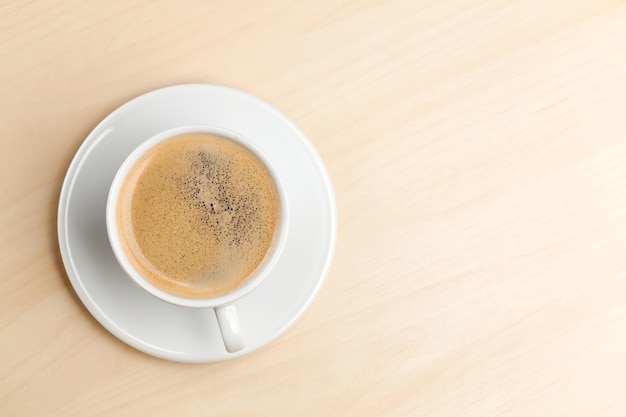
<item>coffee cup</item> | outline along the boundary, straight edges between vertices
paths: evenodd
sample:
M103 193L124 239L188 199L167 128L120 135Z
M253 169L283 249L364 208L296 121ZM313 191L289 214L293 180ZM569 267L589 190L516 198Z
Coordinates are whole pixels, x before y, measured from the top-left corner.
M130 153L118 170L111 185L106 205L106 223L109 240L117 260L130 279L151 295L165 302L188 308L214 309L226 351L235 352L245 348L244 333L239 324L235 302L253 291L268 277L279 258L285 243L289 224L287 198L280 176L267 156L253 143L238 133L215 126L195 125L174 128L157 134L146 140Z

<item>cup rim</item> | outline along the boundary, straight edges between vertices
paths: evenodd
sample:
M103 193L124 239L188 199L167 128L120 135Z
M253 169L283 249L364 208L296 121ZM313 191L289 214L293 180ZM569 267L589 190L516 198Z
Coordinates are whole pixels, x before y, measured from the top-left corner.
M268 276L280 257L285 245L289 220L289 213L287 201L287 195L280 175L274 165L261 149L244 136L232 130L212 125L185 125L161 131L141 143L128 155L118 169L111 184L106 205L106 226L109 241L116 259L127 275L139 286L155 297L171 304L187 307L200 308L211 308L229 304L243 297L255 289ZM243 285L233 291L218 297L197 298L188 298L174 295L160 289L152 284L135 269L127 257L122 247L117 227L116 207L121 187L131 169L140 158L156 146L177 136L189 133L211 133L235 141L253 153L267 168L275 183L278 193L280 205L280 216L279 233L272 254L255 276Z

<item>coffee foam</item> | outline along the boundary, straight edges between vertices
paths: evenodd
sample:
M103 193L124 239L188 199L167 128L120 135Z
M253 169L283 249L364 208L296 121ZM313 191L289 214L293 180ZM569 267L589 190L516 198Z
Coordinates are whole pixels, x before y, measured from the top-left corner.
M125 252L136 270L154 285L174 295L191 298L215 297L228 293L245 284L256 269L261 265L272 246L277 233L280 206L276 187L271 176L261 161L243 146L231 140L218 136L194 132L173 138L153 148L136 163L122 186L117 211L118 227Z

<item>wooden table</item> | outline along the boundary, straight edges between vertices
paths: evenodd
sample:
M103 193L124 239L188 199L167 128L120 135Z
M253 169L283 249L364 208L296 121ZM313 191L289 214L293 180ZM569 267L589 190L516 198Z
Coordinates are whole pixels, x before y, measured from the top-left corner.
M626 3L619 1L347 1L156 2L108 2L4 1L0 8L0 413L4 416L582 416L625 416L626 410ZM248 91L281 109L305 131L325 161L335 187L339 216L339 238L334 264L321 293L303 319L277 341L248 356L223 363L195 365L168 362L134 350L107 332L83 307L64 272L57 245L56 210L62 180L73 155L90 130L108 113L132 97L159 87L188 82L221 84Z

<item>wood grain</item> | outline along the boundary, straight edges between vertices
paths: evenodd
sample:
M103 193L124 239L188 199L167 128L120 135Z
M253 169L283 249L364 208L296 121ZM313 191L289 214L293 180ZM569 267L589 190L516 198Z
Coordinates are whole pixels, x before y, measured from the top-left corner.
M621 1L327 1L89 2L43 1L0 3L0 382L0 415L13 416L172 416L222 415L249 416L622 416L626 415L626 147L626 4ZM113 337L88 314L68 284L56 242L56 210L61 184L71 158L86 135L106 114L132 97L158 87L187 82L217 83L243 89L275 105L302 127L319 151L333 179L340 218L338 247L331 273L317 300L301 321L277 342L249 356L220 364L190 365L166 362L138 352Z

